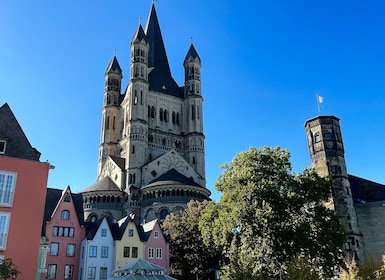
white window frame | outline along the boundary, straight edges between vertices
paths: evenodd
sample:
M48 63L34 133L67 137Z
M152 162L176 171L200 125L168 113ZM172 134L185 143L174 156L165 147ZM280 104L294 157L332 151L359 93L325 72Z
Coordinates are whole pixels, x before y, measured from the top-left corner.
M162 248L156 248L156 259L162 259Z
M101 246L101 258L108 258L109 252L109 246Z
M0 206L11 207L12 208L14 195L17 176L17 173L4 171L0 170Z
M7 212L0 212L0 250L4 250L6 249L8 234L9 230L9 226L11 217L11 213Z
M154 238L159 238L159 231L154 231Z
M0 140L0 143L3 143L3 149L0 149L0 154L5 154L7 143L5 140Z
M148 248L148 258L150 259L154 259L155 258L154 253L154 248Z

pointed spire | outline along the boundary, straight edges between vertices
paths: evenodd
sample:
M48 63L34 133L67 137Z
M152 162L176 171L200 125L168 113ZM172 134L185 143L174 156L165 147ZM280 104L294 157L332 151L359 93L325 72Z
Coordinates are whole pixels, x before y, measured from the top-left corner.
M136 40L140 41L145 40L146 43L147 41L146 36L143 29L141 24L139 24L139 26L134 35L133 36L131 43L132 41L132 43Z
M162 36L156 12L154 3L153 3L147 23L145 33L146 33L150 48L149 55L149 61L148 66L157 68L161 71L166 71L166 73L171 73L170 70L166 53Z
M148 67L152 69L148 77L150 89L161 92L180 97L183 96L183 91L181 91L179 87L173 78L170 69L164 44L156 12L154 3L153 2L151 9L149 17L146 26L145 32L147 41L149 45L148 62Z
M112 59L106 69L105 75L112 73L115 73L122 74L122 71L120 66L116 57L116 52L114 56Z
M199 59L197 60L201 61L199 56L193 44L191 44L189 49L185 58L185 61L189 61L191 57L194 60Z

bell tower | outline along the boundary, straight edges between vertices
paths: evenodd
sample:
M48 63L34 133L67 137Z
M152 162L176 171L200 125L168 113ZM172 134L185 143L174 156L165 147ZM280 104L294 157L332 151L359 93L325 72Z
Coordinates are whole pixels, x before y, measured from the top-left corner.
M363 239L360 230L356 213L353 202L349 180L344 155L344 149L339 121L338 117L332 116L319 116L306 121L305 125L310 155L312 161L312 165L320 176L330 178L332 185L332 204L339 220L344 227L348 235L348 239L345 245L345 251L348 258L354 258L360 262L364 261L363 244Z

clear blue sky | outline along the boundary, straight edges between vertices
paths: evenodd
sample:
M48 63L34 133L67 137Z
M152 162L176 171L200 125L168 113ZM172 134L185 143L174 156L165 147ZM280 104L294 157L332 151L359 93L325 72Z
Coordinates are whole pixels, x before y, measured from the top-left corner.
M155 3L171 68L176 82L183 84L183 61L193 36L194 44L202 60L202 93L204 97L204 125L206 140L206 169L207 187L212 190L214 199L219 198L213 187L221 171L220 165L231 160L238 153L251 147L278 146L289 150L292 155L293 171L298 172L310 164L304 122L317 115L316 92L325 97L321 114L340 117L349 173L385 184L385 151L383 147L385 136L385 1L279 1L161 0ZM30 141L42 153L41 160L51 162L57 169L50 171L48 187L64 189L69 184L75 193L94 183L96 178L104 84L104 71L117 48L117 56L124 73L124 88L128 83L130 54L129 45L140 18L145 26L151 5L151 0L77 1L69 0L24 1L2 0L0 6L0 105L8 102Z

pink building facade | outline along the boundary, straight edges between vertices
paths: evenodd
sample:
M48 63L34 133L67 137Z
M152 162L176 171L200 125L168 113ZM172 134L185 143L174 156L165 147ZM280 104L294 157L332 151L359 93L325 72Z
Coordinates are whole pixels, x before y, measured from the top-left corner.
M81 208L82 202L81 196L76 194L72 194L69 185L64 191L55 189L47 189L47 199L46 199L43 229L43 238L45 242L44 246L49 249L45 257L42 257L40 267L45 272L41 274L41 279L78 279L79 272L78 271L79 266L81 241L85 238L85 230L83 222L83 213Z

